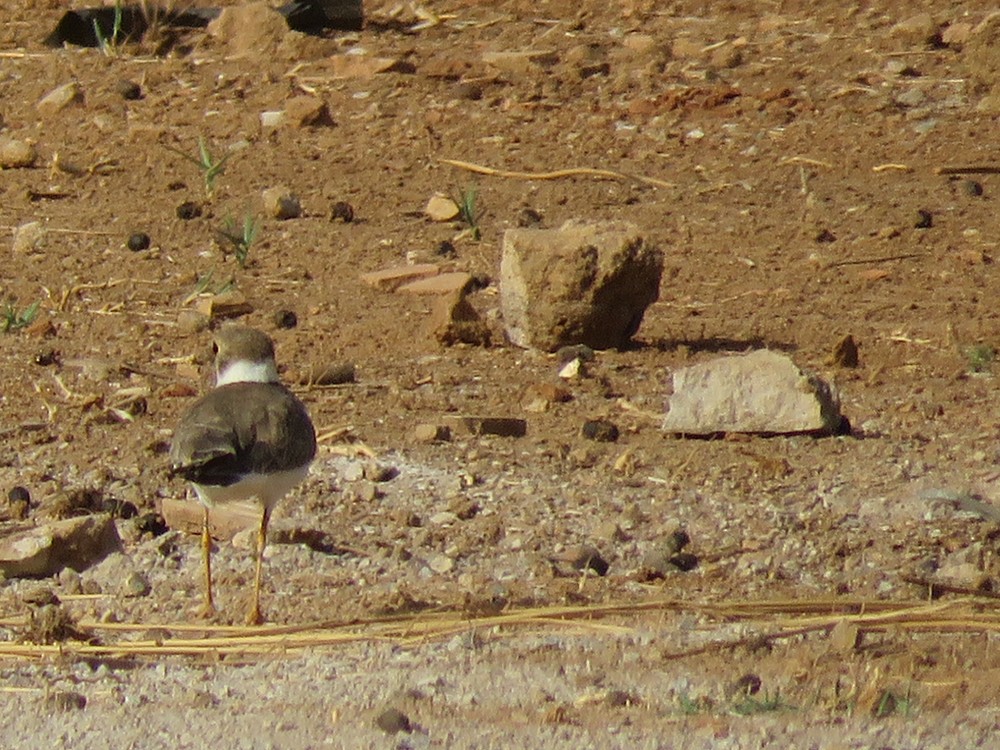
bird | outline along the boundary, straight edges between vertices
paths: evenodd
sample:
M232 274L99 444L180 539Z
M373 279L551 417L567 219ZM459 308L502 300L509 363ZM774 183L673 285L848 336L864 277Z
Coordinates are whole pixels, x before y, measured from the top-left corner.
M194 403L183 415L173 433L169 454L170 474L189 480L203 506L202 546L203 554L204 602L201 612L206 618L215 615L212 587L209 509L218 504L253 499L263 510L257 535L254 586L247 617L247 624L262 624L260 597L263 556L271 513L280 500L306 477L317 450L315 430L305 405L279 381L273 341L266 333L251 327L230 323L219 328L213 340L215 387Z

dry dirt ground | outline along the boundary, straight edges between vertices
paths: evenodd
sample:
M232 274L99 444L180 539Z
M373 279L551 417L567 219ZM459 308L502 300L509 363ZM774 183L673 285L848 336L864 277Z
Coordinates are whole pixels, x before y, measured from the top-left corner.
M996 102L988 89L1000 66L1000 37L986 19L991 3L797 1L756 3L532 1L367 3L364 31L257 41L239 58L238 40L192 32L158 48L155 39L102 51L41 45L65 8L53 0L3 0L0 36L0 135L35 143L36 166L0 171L0 223L7 234L0 291L14 329L0 335L0 476L5 491L23 485L33 500L26 520L7 519L7 530L89 507L131 503L143 514L188 491L166 476L164 449L178 416L208 384L209 336L183 315L196 291L233 285L253 308L243 319L273 334L288 383L314 365L354 362L356 384L299 390L325 440L309 480L283 504L277 523L321 531L326 544L273 544L263 601L270 624L289 626L278 645L224 626L241 621L251 569L249 551L221 540L216 555L220 621L201 623L198 539L175 531L154 538L122 519L125 550L89 570L47 582L100 651L88 656L73 638L49 648L25 642L26 581L4 581L0 599L10 654L1 660L4 746L239 747L991 747L1000 726L996 602L999 421L992 353L998 342L998 173L939 170L996 166ZM503 230L538 219L547 228L571 218L631 220L666 252L662 289L629 351L599 351L585 378L567 383L573 400L526 412L525 387L557 381L558 360L503 344L495 282L468 297L495 330L492 347L443 347L426 332L433 301L365 287L359 272L424 260L496 280ZM850 436L680 440L659 431L670 371L680 366L762 346L780 349L837 384L853 430ZM528 435L419 443L414 426L458 414L526 417ZM475 189L479 240L461 223L432 223L421 212L435 191L455 195ZM332 122L264 130L259 117L307 94L327 103ZM620 178L486 176L441 162L445 158L530 174L585 167L622 172ZM285 222L263 215L261 191L282 184L302 198L303 216ZM651 574L650 561L683 528L695 569ZM217 230L260 216L243 268ZM35 107L48 91L77 81L83 99L55 112ZM609 418L622 432L613 444L586 441L580 427L590 418ZM225 165L209 192L195 163L199 140ZM858 368L834 367L829 354L848 333L861 347ZM46 232L37 246L13 246L14 228L37 220ZM237 634L254 637L185 656L181 644ZM389 707L408 716L411 730L388 734L375 720ZM573 567L583 545L608 562L606 576ZM345 65L346 52L397 63L381 73ZM372 461L395 472L377 482L359 475ZM131 233L149 233L150 250L128 250ZM352 223L330 217L339 201L353 206ZM15 318L36 302L39 317L24 329ZM183 201L200 205L200 218L178 218ZM138 83L142 98L124 99L121 80ZM292 310L298 326L279 329L277 314ZM928 580L953 585L932 599Z

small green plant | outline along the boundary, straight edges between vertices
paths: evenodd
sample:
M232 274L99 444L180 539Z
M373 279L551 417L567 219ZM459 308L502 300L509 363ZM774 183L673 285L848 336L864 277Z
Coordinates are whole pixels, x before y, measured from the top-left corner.
M732 712L737 715L746 716L773 712L793 707L786 703L780 697L780 691L776 690L773 694L764 691L763 697L757 697L750 694L739 696L731 705Z
M7 303L0 314L0 329L5 333L10 332L27 327L35 320L39 311L40 302L36 301L20 312L13 304Z
M882 694L879 700L875 705L872 712L875 718L884 718L896 714L908 719L912 709L912 699L908 688L905 695L898 695L894 691L886 689Z
M99 48L104 55L111 57L117 56L119 52L121 40L121 33L123 17L123 11L122 0L115 0L111 34L106 38L96 18L92 20L92 24L95 36L97 40Z
M482 214L477 208L478 189L474 186L468 186L460 191L456 200L459 210L459 216L468 226L468 230L474 241L480 240L481 236L479 225L479 220Z
M245 268L249 255L250 250L258 235L259 225L257 217L248 212L244 216L242 227L238 227L235 219L231 216L226 217L222 228L217 230L220 237L231 244L236 259L241 268Z
M967 361L970 372L977 373L981 373L988 372L991 368L992 363L996 360L997 352L995 348L989 345L981 344L967 348L964 353Z
M169 150L174 152L196 165L202 173L206 195L211 196L214 192L215 181L224 171L225 165L231 154L227 154L217 159L213 156L204 137L198 136L198 156L194 157L170 145L164 146Z

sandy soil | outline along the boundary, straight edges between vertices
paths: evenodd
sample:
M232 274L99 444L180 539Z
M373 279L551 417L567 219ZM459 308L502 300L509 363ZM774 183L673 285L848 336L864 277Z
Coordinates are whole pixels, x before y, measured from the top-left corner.
M29 516L4 528L125 501L147 514L188 491L166 477L164 452L173 424L209 379L210 335L190 322L196 291L235 287L253 309L242 319L273 334L289 384L315 366L354 362L356 384L297 388L326 440L309 480L281 507L276 526L321 530L326 545L276 544L270 548L264 605L271 624L359 634L341 644L211 656L84 657L71 640L60 657L30 651L0 660L9 718L0 733L6 747L43 741L83 747L272 746L552 747L987 746L1000 721L994 587L1000 579L995 364L998 324L996 173L946 169L993 166L997 106L988 88L1000 66L1000 43L985 20L990 4L779 2L752 9L685 2L429 2L440 23L422 27L409 4L369 3L363 32L255 40L251 55L235 56L242 40L191 31L159 54L153 40L108 51L42 46L63 8L50 0L1 1L0 135L35 144L36 166L2 170L0 222L10 238L29 221L46 229L38 244L8 242L0 292L16 329L0 335L0 478L5 491L22 485L33 498ZM567 384L573 400L525 411L526 386L557 382L557 359L502 344L496 283L503 230L539 219L547 227L571 218L632 220L667 253L663 284L630 350L598 352L587 377ZM216 552L220 621L199 623L198 539L175 531L154 539L133 519L119 522L127 546L93 569L47 582L81 626L106 644L230 634L246 603L250 552L225 540ZM780 349L837 384L854 433L834 438L789 437L691 441L664 436L658 425L672 368L762 346ZM435 262L478 275L485 285L468 298L495 330L493 347L442 347L427 331L433 300L367 288L358 273L405 262ZM420 443L413 428L456 414L526 417L528 435ZM456 195L475 188L480 239L459 222L429 222L422 210L434 192ZM260 117L306 95L326 102L332 123L264 128ZM441 162L448 158L521 173L584 167L620 171L621 179L488 177ZM28 581L6 581L0 592L7 641L23 638ZM413 640L401 631L376 638L377 623L389 614L413 622L446 616L466 625ZM650 562L683 528L696 568L651 575ZM284 222L264 215L260 192L281 184L300 196L304 215ZM219 229L256 215L260 229L242 267ZM55 112L36 106L50 90L77 81L81 99ZM209 191L195 163L199 141L226 164ZM582 423L607 418L622 430L616 443L586 441ZM830 353L848 333L860 344L860 367L836 367ZM387 707L404 712L412 729L389 735L375 721ZM347 52L395 62L376 74L347 67ZM587 546L609 563L606 576L573 566ZM901 610L928 602L929 580L954 586L914 617ZM539 608L549 619L476 620ZM36 302L39 316L23 329L13 319ZM894 612L890 624L858 619L858 612ZM336 202L350 203L354 221L331 218ZM134 232L149 234L149 250L126 247ZM198 203L199 218L178 218L181 203ZM124 98L121 80L139 84L141 99Z

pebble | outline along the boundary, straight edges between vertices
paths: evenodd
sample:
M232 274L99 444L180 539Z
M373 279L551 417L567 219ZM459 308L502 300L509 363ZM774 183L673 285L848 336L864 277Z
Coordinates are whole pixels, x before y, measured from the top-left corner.
M605 576L609 569L610 565L595 547L587 545L580 545L567 551L566 558L575 569L580 570L592 570L600 576Z
M0 168L8 169L17 168L27 168L34 165L38 157L37 149L33 144L27 141L5 137L0 140Z
M296 195L283 186L279 186L266 189L261 193L265 212L274 218L281 220L288 220L298 218L302 212L301 202Z
M133 598L143 597L149 594L151 590L151 586L145 575L138 571L133 571L127 575L120 588L121 594L126 597Z
M355 214L354 209L350 203L343 201L336 201L331 208L331 221L341 221L345 223L349 223L353 222Z
M15 254L24 253L32 253L41 250L46 236L46 230L40 222L32 221L21 225L15 229L13 238L12 249Z
M435 194L429 199L424 211L425 215L433 221L440 222L445 222L454 220L459 216L460 210L456 202L448 196L441 194Z
M353 363L347 362L330 365L316 365L300 379L303 384L324 385L336 385L356 382L356 369Z
M37 103L36 108L39 113L44 116L51 116L63 110L69 106L83 101L83 93L78 83L74 81L62 85L50 91Z
M445 574L453 570L455 564L452 558L443 554L435 554L428 559L427 564L430 569L439 574Z
M182 333L189 334L195 334L200 333L208 329L211 321L210 316L196 310L187 309L178 312L177 322L178 328Z
M933 215L929 210L922 209L917 211L917 220L914 225L915 228L920 229L925 229L933 227Z
M425 443L440 442L447 442L451 440L451 429L446 425L424 423L417 425L414 429L414 438L419 442Z
M978 197L983 195L983 187L981 183L973 180L964 180L962 184L965 193L971 197Z
M137 232L130 235L127 240L126 245L129 250L133 252L138 252L143 251L149 248L151 244L151 239L149 235L144 232Z
M395 734L399 732L411 733L412 729L411 721L407 715L398 709L391 707L381 712L375 719L375 726L388 734Z
M587 439L599 442L614 442L618 440L619 436L619 430L617 426L608 420L602 419L588 420L584 423L581 431L583 436Z
M79 693L71 691L54 691L49 693L45 696L44 703L48 709L54 712L65 712L75 710L83 710L87 704L87 700L85 696Z

